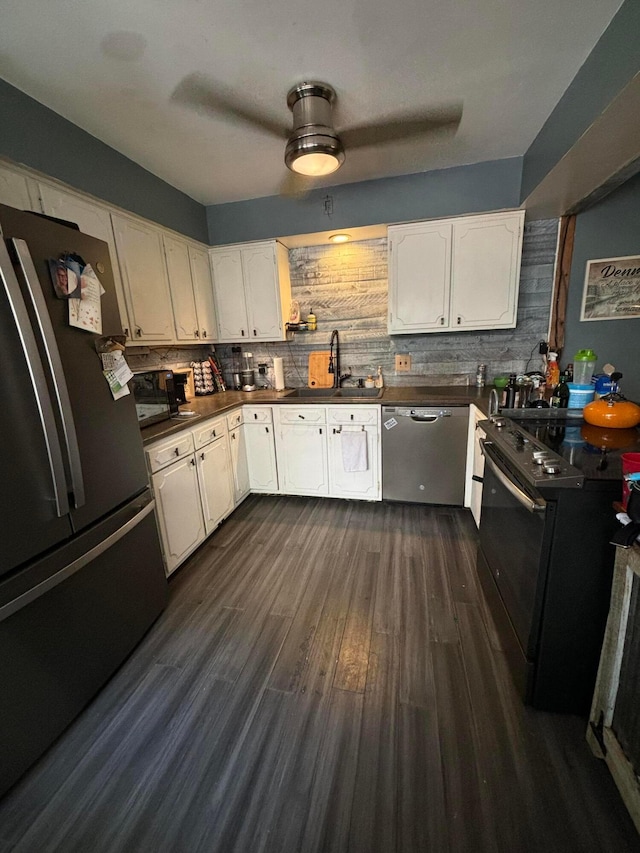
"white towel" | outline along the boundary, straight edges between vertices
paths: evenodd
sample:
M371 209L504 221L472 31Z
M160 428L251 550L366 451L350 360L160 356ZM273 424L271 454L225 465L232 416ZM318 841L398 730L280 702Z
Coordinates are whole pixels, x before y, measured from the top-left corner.
M341 433L341 440L343 467L344 472L348 473L357 472L363 472L368 470L367 445L367 435L364 430L354 431L346 431L343 429Z

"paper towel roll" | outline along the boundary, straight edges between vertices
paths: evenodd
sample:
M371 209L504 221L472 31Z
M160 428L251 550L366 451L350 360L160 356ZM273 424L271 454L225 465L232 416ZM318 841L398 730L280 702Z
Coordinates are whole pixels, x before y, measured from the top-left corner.
M273 362L274 380L275 390L278 391L284 390L285 386L284 376L283 359L282 357L274 357Z

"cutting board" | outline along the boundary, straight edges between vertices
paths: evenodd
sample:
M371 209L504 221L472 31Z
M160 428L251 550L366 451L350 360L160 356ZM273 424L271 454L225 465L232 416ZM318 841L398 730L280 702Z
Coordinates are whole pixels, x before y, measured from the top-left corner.
M314 351L309 354L308 367L308 386L314 388L328 388L332 387L334 378L333 374L328 374L330 351Z

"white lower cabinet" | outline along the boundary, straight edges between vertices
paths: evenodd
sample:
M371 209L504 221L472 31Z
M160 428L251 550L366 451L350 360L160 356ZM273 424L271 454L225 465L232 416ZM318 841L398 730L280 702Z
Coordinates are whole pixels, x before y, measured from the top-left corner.
M245 428L244 424L240 424L230 431L229 436L229 444L233 475L234 483L234 503L236 506L250 493L250 481L246 447Z
M380 419L380 406L364 406L352 409L341 407L328 407L328 448L330 497L369 500L381 500ZM354 466L342 437L353 432L366 446L364 464ZM365 470L352 470L355 466Z
M151 445L146 452L153 490L157 503L159 524L167 574L171 574L195 549L234 509L234 489L226 421L223 417L205 421L195 428Z
M211 533L225 517L231 513L235 506L233 482L228 442L227 434L213 441L196 452L196 465L206 534Z
M484 474L484 458L481 447L480 440L485 437L484 431L477 426L478 422L486 417L475 405L471 404L470 408L467 453L465 494L464 505L470 508L477 527L480 525L480 521L483 485L481 480Z
M167 574L175 570L200 543L204 539L205 531L195 458L193 453L152 475L152 485L157 504L158 516Z
M276 449L281 493L298 495L328 495L329 491L328 462L326 432L326 411L324 407L309 406L297 408L283 406L276 410L278 421L276 433Z
M272 412L271 407L265 406L244 406L244 433L246 449L246 454L251 492L266 493L272 494L279 491L278 466L277 468Z

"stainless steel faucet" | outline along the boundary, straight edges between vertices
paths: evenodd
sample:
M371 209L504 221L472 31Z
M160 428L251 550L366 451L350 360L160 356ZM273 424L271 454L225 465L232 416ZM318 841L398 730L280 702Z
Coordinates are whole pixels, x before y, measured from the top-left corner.
M489 417L498 413L499 411L499 398L497 390L494 388L490 391L488 410Z

